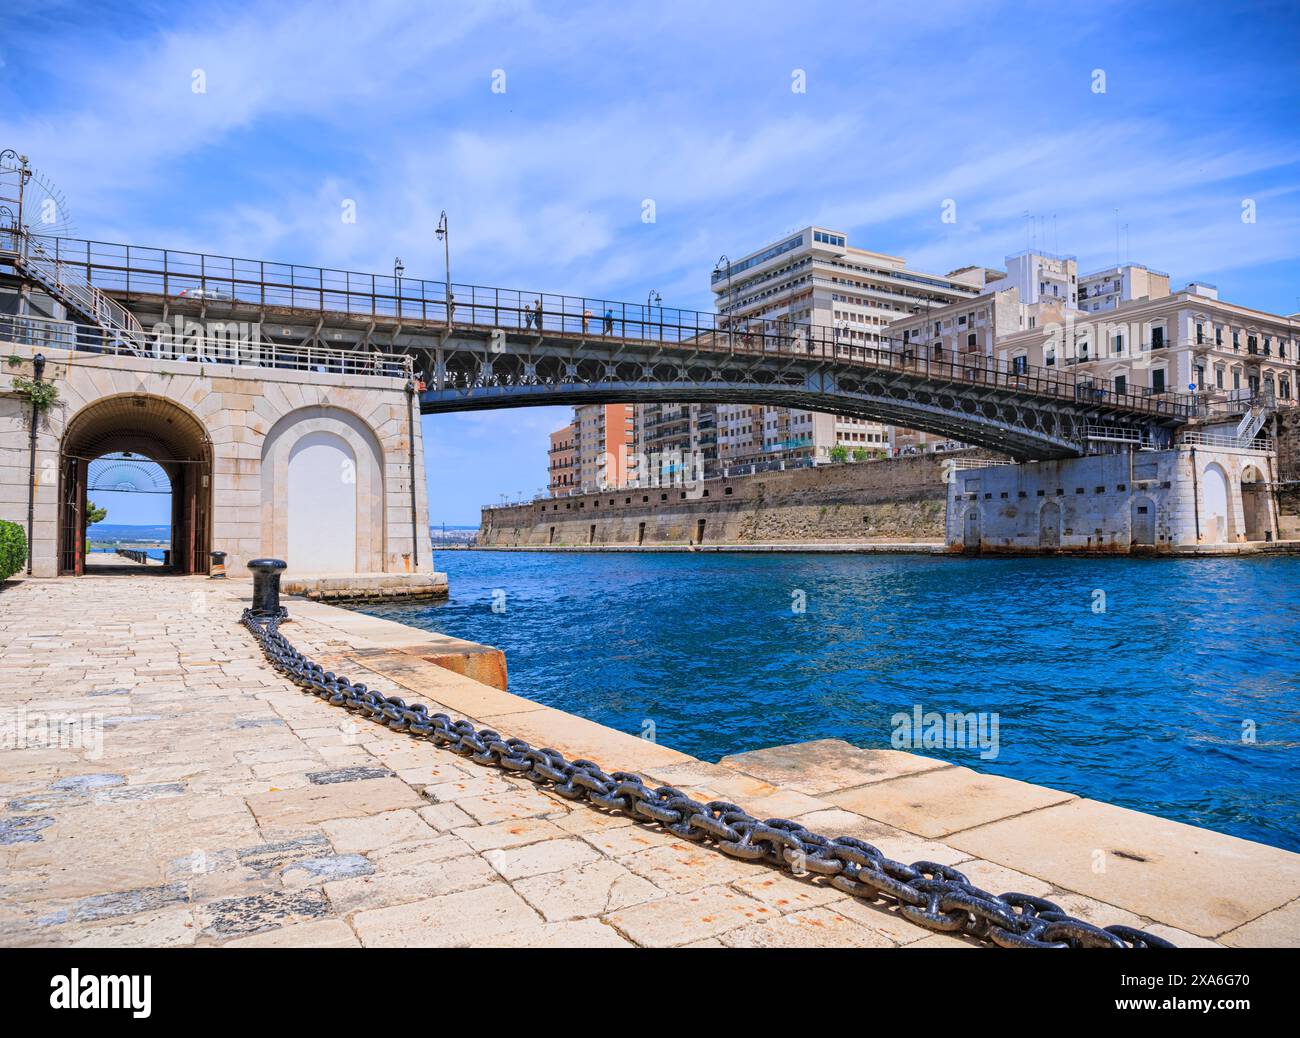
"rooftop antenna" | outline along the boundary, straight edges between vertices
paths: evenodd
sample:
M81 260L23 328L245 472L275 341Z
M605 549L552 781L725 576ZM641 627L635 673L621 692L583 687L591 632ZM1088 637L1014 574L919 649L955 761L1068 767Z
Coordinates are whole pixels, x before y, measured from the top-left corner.
M1120 238L1120 230L1119 211L1116 207L1114 210L1115 216L1116 244L1116 260L1117 266L1121 265Z
M1057 226L1057 218L1056 213L1053 213L1053 236L1054 242L1053 251L1059 256L1059 238Z

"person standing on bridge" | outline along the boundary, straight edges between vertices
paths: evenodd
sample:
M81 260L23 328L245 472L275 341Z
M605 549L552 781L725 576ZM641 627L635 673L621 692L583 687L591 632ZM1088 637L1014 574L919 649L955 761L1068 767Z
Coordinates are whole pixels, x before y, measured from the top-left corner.
M582 317L582 331L584 336L589 333L589 325L592 314L589 309L584 309Z
M537 332L541 333L543 329L543 305L539 296L535 301L534 307L535 311L535 317Z
M612 311L607 308L604 315L604 333L607 337L613 334L614 319Z

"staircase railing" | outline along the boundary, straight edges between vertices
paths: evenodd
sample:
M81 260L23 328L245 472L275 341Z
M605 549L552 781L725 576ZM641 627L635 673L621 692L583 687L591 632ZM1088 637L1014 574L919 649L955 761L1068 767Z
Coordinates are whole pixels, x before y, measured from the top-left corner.
M132 352L143 352L149 344L149 336L134 315L89 282L85 273L73 265L64 263L45 249L29 235L20 232L16 260L23 273L35 280L62 302L96 324Z

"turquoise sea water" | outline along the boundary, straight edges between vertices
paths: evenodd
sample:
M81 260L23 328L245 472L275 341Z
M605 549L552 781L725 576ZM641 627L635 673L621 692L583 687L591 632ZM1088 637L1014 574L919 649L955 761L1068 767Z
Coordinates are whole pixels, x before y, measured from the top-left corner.
M1300 558L1137 560L1111 558L983 559L795 554L751 555L441 552L435 561L450 574L451 598L444 604L367 606L366 612L500 647L506 654L512 692L637 735L653 721L657 741L706 759L771 745L831 737L870 747L889 747L897 715L925 711L997 714L997 756L982 757L980 748L919 748L917 752L1296 850L1300 842Z

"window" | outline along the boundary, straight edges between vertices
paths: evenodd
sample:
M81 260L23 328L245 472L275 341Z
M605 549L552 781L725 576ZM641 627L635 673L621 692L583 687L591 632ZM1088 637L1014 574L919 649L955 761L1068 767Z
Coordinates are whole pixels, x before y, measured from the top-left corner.
M1221 367L1216 368L1216 388L1222 390L1224 387L1224 369Z
M1196 325L1196 342L1198 345L1204 343L1204 327L1202 323L1198 322Z
M1014 374L1026 374L1028 365L1027 360L1027 356L1022 355L1012 358L1012 369Z
M1126 375L1117 375L1114 379L1114 390L1116 394L1122 395L1127 392Z
M1050 367L1055 366L1055 360L1056 360L1054 347L1049 347L1045 350L1044 361L1045 366Z
M1165 374L1164 370L1158 369L1153 369L1151 373L1151 384L1152 392L1156 394L1165 392Z
M1221 346L1223 343L1223 327L1215 325L1215 341L1216 345Z
M969 333L967 339L967 346L972 349L977 346L977 333Z
M1124 337L1122 333L1116 333L1113 342L1113 348L1115 355L1123 354L1124 350Z
M1163 326L1156 326L1151 329L1151 345L1152 349L1156 349L1163 348L1165 344L1164 334L1164 330Z

